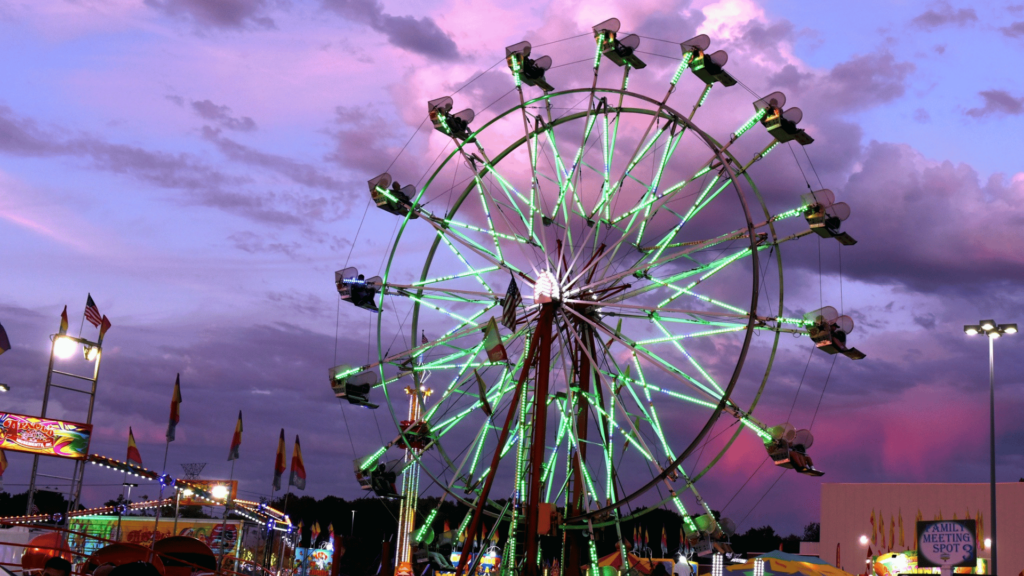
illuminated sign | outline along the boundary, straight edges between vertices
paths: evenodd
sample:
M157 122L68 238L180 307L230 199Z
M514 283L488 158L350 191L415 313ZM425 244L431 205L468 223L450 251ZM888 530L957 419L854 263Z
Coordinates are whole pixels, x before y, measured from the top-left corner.
M139 517L125 516L121 518L120 533L118 531L119 525L117 516L89 516L70 519L69 545L75 553L88 556L108 544L104 539L148 546L154 537L154 523L152 517ZM238 536L243 522L238 520L202 519L178 519L176 531L173 522L160 522L156 536L156 541L173 536L186 536L198 539L215 551L219 551L222 541L229 550L234 549L239 542Z
M193 505L204 506L214 505L211 501L200 497L194 493L190 493L188 486L193 486L198 489L206 492L213 496L216 502L222 502L226 499L222 496L228 496L228 500L234 500L236 496L238 485L238 480L196 480L184 480L181 488L179 505L184 506L191 506Z
M333 561L331 553L327 549L312 548L296 548L295 568L297 572L301 570L302 565L306 564L306 574L309 576L329 576L331 572Z
M942 520L938 521L923 521L917 522L919 565L923 567L948 567L975 566L977 557L976 524L975 520Z
M87 458L92 429L92 425L0 412L0 449L50 456L83 460Z

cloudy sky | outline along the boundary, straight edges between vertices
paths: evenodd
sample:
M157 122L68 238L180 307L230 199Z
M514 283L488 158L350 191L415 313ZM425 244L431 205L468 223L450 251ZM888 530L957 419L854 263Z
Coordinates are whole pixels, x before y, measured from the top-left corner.
M781 89L805 112L802 124L817 139L796 161L816 185L831 189L854 210L846 227L860 242L839 256L835 243L794 251L787 265L787 291L816 303L820 289L858 322L850 342L869 355L858 364L816 353L808 359L808 340L785 341L768 385L762 418L773 423L790 418L800 428L815 422L814 462L827 474L820 480L764 468L756 439L731 450L702 494L747 527L768 523L789 531L817 518L819 482L986 482L988 429L985 342L964 338L961 325L990 317L1005 322L1023 320L1024 169L1018 139L1024 127L1024 78L1013 72L1024 45L1024 4L861 1L855 10L792 0L487 2L482 0L427 2L331 0L17 0L0 4L0 206L0 319L15 347L0 358L0 380L12 386L2 405L11 412L39 413L51 335L66 304L76 334L87 292L111 320L96 406L94 451L122 458L128 425L133 427L146 463L159 468L171 385L180 371L183 391L182 423L168 463L208 462L205 477L227 476L227 448L238 409L244 410L246 430L237 475L249 497L268 492L278 429L302 435L311 495L361 496L351 476L351 459L373 450L380 436L368 412L350 410L351 437L326 383L326 369L336 362L363 363L370 334L363 311L338 306L332 272L347 263L375 273L384 260L395 218L367 207L365 180L387 169L408 140L396 172L420 175L441 146L422 124L425 100L454 92L485 72L455 103L482 109L513 86L502 61L504 47L526 38L535 44L570 39L546 48L559 65L593 53L590 26L613 16L642 37L651 67L636 73L636 86L660 97L675 65L672 44L704 32L730 54L729 70L757 95ZM1024 358L1021 337L997 341L999 480L1024 478ZM775 190L788 180L794 198L808 186L788 150L779 149L765 178ZM117 491L121 478L90 468L85 503L96 504ZM724 136L750 115L749 104L702 119ZM23 491L32 459L9 453L6 490ZM83 420L83 399L59 391L50 414ZM586 63L548 73L571 81L590 72ZM732 94L736 103L751 101L737 86Z

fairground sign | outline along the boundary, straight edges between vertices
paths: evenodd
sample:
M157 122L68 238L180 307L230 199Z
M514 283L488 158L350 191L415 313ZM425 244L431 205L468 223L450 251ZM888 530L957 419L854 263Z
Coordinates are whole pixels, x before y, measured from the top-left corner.
M87 459L92 427L92 425L0 412L0 449L50 456L77 459Z
M918 562L920 567L974 567L977 563L976 520L946 520L944 521L917 521L918 547L919 555Z

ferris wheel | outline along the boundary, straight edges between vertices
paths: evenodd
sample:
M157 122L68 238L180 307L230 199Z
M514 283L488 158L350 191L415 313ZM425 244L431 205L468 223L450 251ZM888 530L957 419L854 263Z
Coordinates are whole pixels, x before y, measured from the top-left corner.
M850 209L826 189L794 196L789 210L771 212L753 178L754 165L778 146L808 145L814 139L798 126L803 116L780 91L752 99L749 120L724 135L700 128L699 115L715 86L734 87L724 51L711 52L706 34L678 43L676 69L656 96L629 89L630 79L646 67L638 35L620 33L620 22L612 18L592 28L595 45L590 84L560 89L551 56L536 54L528 41L507 47L505 57L519 102L483 120L448 96L429 101L424 112L447 151L418 186L385 172L367 182L372 201L399 222L381 275L368 278L354 267L338 271L335 278L340 297L376 316L377 361L361 366L341 365L330 370L335 396L365 408L387 407L396 426L391 440L354 463L359 483L381 497L403 499L403 516L416 517L415 500L426 487L473 510L456 532L474 537L488 524L508 523L507 558L536 574L538 538L551 524L552 509L564 511L554 522L567 533L560 563L567 571L596 559L595 528L618 529L630 517L630 504L669 505L682 515L684 538L697 549L724 549L734 525L717 519L699 491L701 480L743 432L759 436L775 464L819 476L807 452L814 438L784 422L770 427L752 415L766 385L781 334L810 335L807 345L855 359L865 356L846 343L853 321L827 306L792 318L784 317L782 247L811 234L849 245L856 241L840 228ZM687 463L721 418L736 426L699 468ZM425 538L437 510L420 511L426 518L404 544ZM750 376L744 370L756 334L763 360ZM686 82L695 99L681 105L674 96ZM740 154L742 138L755 141L752 153Z

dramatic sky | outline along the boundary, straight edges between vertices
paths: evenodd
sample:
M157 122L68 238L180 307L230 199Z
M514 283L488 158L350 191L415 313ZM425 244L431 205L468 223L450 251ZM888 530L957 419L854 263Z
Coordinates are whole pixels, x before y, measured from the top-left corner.
M817 519L820 482L975 482L987 480L988 404L985 341L965 338L961 325L991 317L1004 322L1024 321L1024 167L1018 146L1024 126L1024 77L1015 71L1024 46L1024 4L864 0L853 9L827 2L731 0L542 1L258 0L12 0L0 8L0 319L14 347L0 358L4 411L39 413L51 335L66 304L77 334L87 291L111 320L96 406L93 451L123 458L127 428L132 425L146 464L159 468L171 386L180 371L184 398L178 439L170 448L169 471L182 462L208 462L205 477L228 475L227 449L238 409L246 413L242 456L236 471L244 496L267 494L278 429L302 436L311 495L361 496L351 475L351 458L371 452L379 436L370 412L349 411L353 443L326 384L326 370L336 361L365 361L366 315L345 305L339 317L332 273L347 262L374 273L381 264L395 219L367 206L365 180L385 170L423 119L425 100L450 93L499 62L462 100L481 109L510 87L502 49L525 38L536 44L578 36L609 16L621 19L624 31L677 42L704 32L730 54L729 69L758 95L784 89L817 141L806 149L822 183L854 209L846 228L861 242L843 251L841 296L837 244L822 244L821 276L814 244L787 260L787 292L817 304L819 288L858 322L849 342L869 355L859 363L815 353L807 360L809 342L785 337L761 413L766 422L783 421L796 397L792 420L799 428L815 422L812 455L826 476L816 479L763 467L744 485L764 457L754 439L739 443L701 489L713 507L725 510L745 528L768 523L788 532ZM1024 336L996 342L998 465L1002 482L1024 477ZM95 505L119 490L120 476L89 468L85 503ZM424 127L401 158L418 175L434 156ZM778 150L776 182L789 179L794 197L807 188L786 149ZM51 414L83 420L83 399L59 390L51 400ZM31 458L12 453L4 487L19 492L26 486ZM650 76L658 98L674 63L651 56ZM727 118L705 117L721 136L750 115L749 103ZM678 57L673 46L646 39L640 49ZM590 39L564 43L566 53L591 53ZM547 48L559 64L570 62L557 43Z

